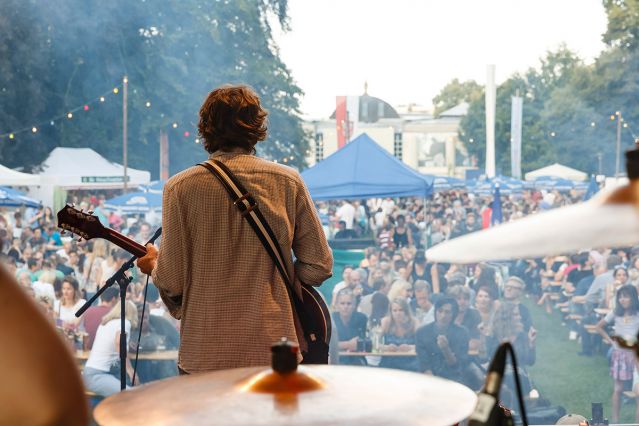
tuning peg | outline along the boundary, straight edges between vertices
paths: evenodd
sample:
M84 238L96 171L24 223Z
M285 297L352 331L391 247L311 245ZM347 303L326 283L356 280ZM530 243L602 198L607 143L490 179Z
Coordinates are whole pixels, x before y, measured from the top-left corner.
M63 229L64 230L60 231L60 235L66 235L67 232Z
M89 214L90 215L94 213L95 212L90 210L86 212Z

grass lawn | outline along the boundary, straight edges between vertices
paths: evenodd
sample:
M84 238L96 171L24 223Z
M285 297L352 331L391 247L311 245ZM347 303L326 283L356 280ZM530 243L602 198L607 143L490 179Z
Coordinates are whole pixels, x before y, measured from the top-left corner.
M613 381L609 374L608 363L605 355L597 355L590 357L579 356L580 344L576 341L568 340L569 330L567 326L561 326L562 320L559 312L555 311L550 316L545 310L533 303L533 299L524 299L523 303L527 305L533 318L534 324L538 331L537 346L537 359L536 364L528 369L532 380L542 396L550 400L552 405L562 405L568 413L578 414L591 418L591 402L602 402L604 406L604 416L610 420L611 414L611 400ZM635 402L631 401L622 405L620 423L634 423Z

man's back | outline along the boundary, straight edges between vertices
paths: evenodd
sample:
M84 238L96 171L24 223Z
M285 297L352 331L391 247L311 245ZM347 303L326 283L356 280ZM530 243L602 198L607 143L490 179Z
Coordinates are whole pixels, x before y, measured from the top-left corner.
M273 262L253 230L231 201L228 194L216 178L204 167L194 166L171 178L165 185L163 199L163 236L158 265L153 273L153 277L170 309L171 303L167 296L182 295L182 312L172 309L172 314L182 317L181 334L180 367L189 372L255 365L268 365L270 358L270 345L284 337L297 342L290 302L285 285ZM332 257L313 204L299 174L292 169L247 154L231 153L216 153L213 157L226 165L257 201L260 209L278 239L289 275L296 278L296 291L300 292L299 281L318 285L331 276ZM296 263L294 268L290 247L295 251Z

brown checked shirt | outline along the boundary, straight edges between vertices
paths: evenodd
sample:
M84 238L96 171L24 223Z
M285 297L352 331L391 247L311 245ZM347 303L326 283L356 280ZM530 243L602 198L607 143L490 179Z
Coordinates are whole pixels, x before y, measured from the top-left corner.
M230 368L270 364L270 346L282 337L297 342L292 310L285 284L270 257L248 222L242 216L219 181L204 167L194 166L172 177L164 186L162 218L163 231L157 264L151 275L172 315L181 320L181 340L178 363L181 368L189 373ZM285 266L295 281L296 291L301 295L300 282L318 286L332 275L333 258L310 195L298 172L288 167L243 153L215 153L211 157L223 162L258 202L259 208L273 230L282 248ZM181 305L173 304L174 297L179 295L183 297Z

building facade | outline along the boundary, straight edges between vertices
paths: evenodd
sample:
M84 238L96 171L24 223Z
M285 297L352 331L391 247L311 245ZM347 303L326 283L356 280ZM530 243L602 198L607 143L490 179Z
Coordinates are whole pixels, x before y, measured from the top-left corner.
M463 178L467 169L473 168L466 149L458 137L459 126L468 109L468 104L461 104L441 114L436 118L431 114L414 106L396 109L385 101L365 94L361 96L348 98L348 109L345 114L339 112L339 97L338 107L328 119L306 121L303 126L313 136L307 161L310 167L338 150L342 140L346 143L361 134L366 133L390 153L421 173L437 175L455 176ZM338 123L335 117L347 117Z

